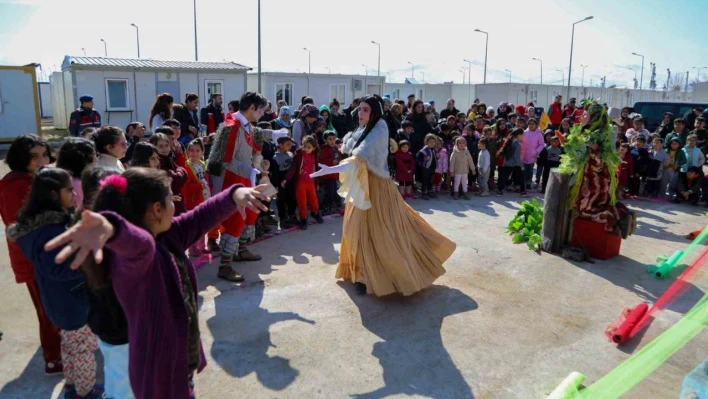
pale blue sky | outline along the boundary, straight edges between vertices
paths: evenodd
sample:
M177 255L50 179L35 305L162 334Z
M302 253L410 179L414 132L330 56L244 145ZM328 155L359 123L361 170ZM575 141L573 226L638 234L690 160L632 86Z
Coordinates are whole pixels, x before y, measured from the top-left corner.
M488 82L508 81L507 69L512 70L514 81L538 82L539 64L532 57L544 60L544 83L560 83L562 74L567 78L572 23L591 15L595 19L576 25L572 84L580 84L582 65L586 65L585 85L606 75L608 85L630 86L635 73L622 67L641 68L641 59L630 54L636 52L645 55L644 88L649 86L651 61L657 63L657 83L660 88L666 79L666 67L677 73L691 72L691 81L696 75L695 67L708 66L706 51L708 4L701 0L596 0L579 2L566 0L526 1L515 0L495 1L448 0L420 2L361 0L345 3L323 0L298 1L262 0L263 70L308 72L307 46L312 52L312 72L351 73L363 74L366 65L370 74L376 75L377 49L371 39L382 44L381 70L390 80L399 81L411 74L410 61L416 65L416 78L430 82L461 81L464 57L472 60L472 83L482 82L484 60L484 34L474 33L475 28L489 32ZM92 1L62 0L0 0L0 64L41 63L45 69L59 68L64 55L83 55L82 48L91 56L103 56L103 37L111 57L136 57L135 23L140 27L141 57L168 60L193 60L194 56L192 0L159 1L155 0ZM200 60L230 60L257 68L257 0L197 0ZM701 71L702 80L708 79L708 68Z

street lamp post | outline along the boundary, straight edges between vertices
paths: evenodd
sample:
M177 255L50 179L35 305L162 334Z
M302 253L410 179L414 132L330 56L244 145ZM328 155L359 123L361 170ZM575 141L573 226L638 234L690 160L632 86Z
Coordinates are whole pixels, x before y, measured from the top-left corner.
M361 67L362 65L365 69L365 74L368 78L368 68L365 64L361 64Z
M103 42L104 46L104 56L107 57L107 44L105 40L101 38L100 41Z
M580 64L583 69L582 69L581 86L584 87L584 74L585 68L588 66Z
M504 70L504 71L509 73L509 81L511 84L512 78L512 71L507 69Z
M381 62L381 47L380 43L378 43L372 40L371 43L377 45L378 47L378 62L377 77L379 81L380 87L380 94L384 93L383 92L383 81L381 78L381 72L380 68Z
M308 74L311 74L311 51L309 49L305 48L302 49L308 52Z
M414 64L409 61L407 63L411 65L411 78L414 78Z
M543 84L543 61L540 59L536 58L532 58L532 60L535 60L540 62L540 84Z
M465 60L463 61L468 63L468 103L471 107L472 102L471 97L471 69L472 61L467 59L463 59Z
M564 71L561 69L556 69L556 71L560 71L562 74L562 79L561 81L562 83L566 81L565 80Z
M198 49L197 28L197 15L196 0L193 0L193 9L194 29L194 34L195 54L195 61L198 61Z
M572 29L571 40L570 56L569 67L568 83L567 92L567 97L570 98L570 83L572 75L572 58L573 54L574 34L574 29L576 24L592 19L593 19L593 16L589 16L582 20L573 23Z
M139 29L137 25L133 23L131 23L131 26L135 27L136 31L137 50L137 54L138 60L140 57L140 48L139 33Z
M475 28L475 32L484 33L486 37L485 42L485 57L484 74L484 78L483 83L487 84L486 83L487 61L488 45L488 32L483 31Z
M421 71L422 76L422 80L424 84L425 82L425 75L424 71Z
M641 68L640 81L639 90L641 91L643 87L643 76L644 60L644 56L633 52L632 55L638 56L642 58L642 64Z
M325 69L327 69L329 74L331 74L331 69L329 67L325 66Z
M705 67L692 67L692 69L696 69L697 71L697 80L700 81L700 73L701 69L706 69L707 67L703 66Z
M460 69L460 72L462 72L462 84L466 83L465 82L465 79L464 79L466 71L466 67L465 69L464 67Z
M86 56L86 52L85 48L82 48L82 49L84 56Z

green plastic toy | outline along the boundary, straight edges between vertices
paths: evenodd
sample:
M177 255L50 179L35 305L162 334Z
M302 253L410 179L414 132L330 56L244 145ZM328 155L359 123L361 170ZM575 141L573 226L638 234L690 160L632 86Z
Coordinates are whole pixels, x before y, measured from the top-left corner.
M648 268L647 272L653 275L659 279L664 279L677 265L679 261L684 255L684 250L677 250L671 257L667 259L666 256L658 256L656 265L652 265Z
M578 393L579 389L586 377L582 374L577 372L571 372L555 389L546 399L571 399L575 397Z

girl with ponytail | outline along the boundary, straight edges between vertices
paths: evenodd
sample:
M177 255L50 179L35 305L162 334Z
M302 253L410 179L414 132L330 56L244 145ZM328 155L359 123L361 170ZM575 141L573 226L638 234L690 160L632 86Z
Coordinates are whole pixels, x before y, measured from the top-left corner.
M71 268L76 269L91 255L96 264L109 269L113 288L128 321L129 359L128 369L133 392L136 399L157 398L187 399L193 396L193 374L203 369L206 363L201 344L198 320L196 272L193 266L185 254L186 250L224 220L236 212L245 213L246 208L256 212L268 210L260 201L269 199L260 192L266 187L246 188L239 185L214 196L187 213L174 217L175 210L169 179L164 171L138 167L130 169L121 175L110 175L103 180L92 211L84 211L79 222L44 246L49 252L67 244L56 256L57 262L64 262L76 252Z

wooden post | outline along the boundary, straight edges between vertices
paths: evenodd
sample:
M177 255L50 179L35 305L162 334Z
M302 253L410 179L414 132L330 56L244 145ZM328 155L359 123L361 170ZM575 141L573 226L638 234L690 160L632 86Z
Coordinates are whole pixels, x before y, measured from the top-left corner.
M542 239L541 248L545 251L553 253L560 253L565 245L569 242L570 234L570 209L567 202L571 186L572 175L565 175L560 173L557 168L551 170L544 200L544 216L542 230Z

